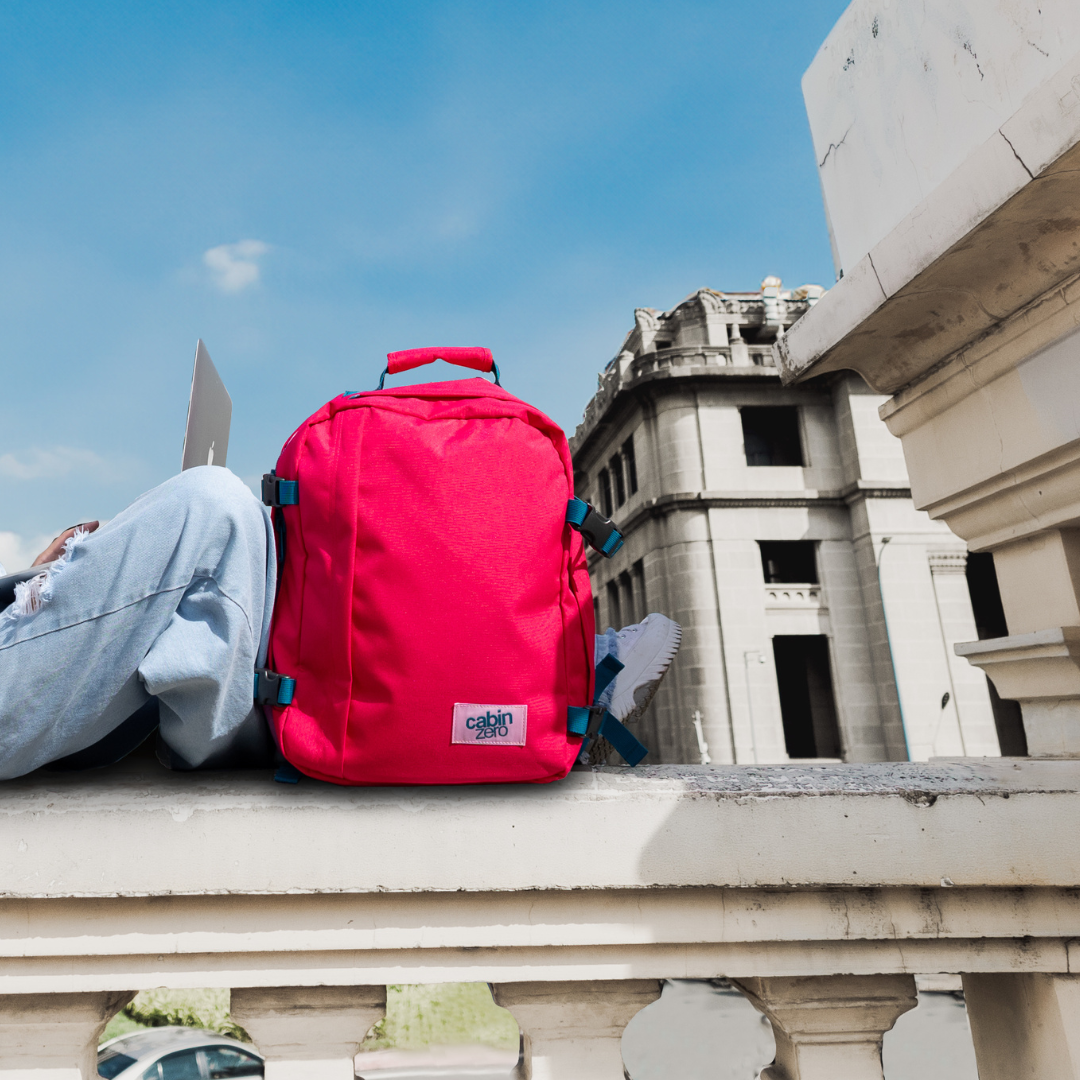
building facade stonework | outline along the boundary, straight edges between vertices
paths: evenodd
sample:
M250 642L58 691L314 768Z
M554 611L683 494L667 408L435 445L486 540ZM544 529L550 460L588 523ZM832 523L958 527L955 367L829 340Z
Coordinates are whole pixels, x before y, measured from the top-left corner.
M618 355L607 365L571 443L577 493L616 520L626 537L624 547L609 561L593 553L590 565L598 627L630 623L657 609L683 625L683 647L637 733L655 763L773 763L806 759L871 761L999 754L998 728L1009 742L1010 703L992 702L986 678L954 654L954 644L994 633L977 626L970 596L966 545L941 524L913 508L901 445L877 416L883 398L851 372L799 386L781 386L771 346L825 291L817 286L785 291L778 278L766 278L760 294L698 290L668 312L640 308Z

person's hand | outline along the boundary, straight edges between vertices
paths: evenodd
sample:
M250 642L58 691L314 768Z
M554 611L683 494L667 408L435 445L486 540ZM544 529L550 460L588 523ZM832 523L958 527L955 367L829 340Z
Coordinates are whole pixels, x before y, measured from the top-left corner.
M59 558L63 551L66 543L75 533L80 528L92 533L99 527L99 522L97 520L70 527L53 540L49 546L33 561L32 566L36 566L53 561Z

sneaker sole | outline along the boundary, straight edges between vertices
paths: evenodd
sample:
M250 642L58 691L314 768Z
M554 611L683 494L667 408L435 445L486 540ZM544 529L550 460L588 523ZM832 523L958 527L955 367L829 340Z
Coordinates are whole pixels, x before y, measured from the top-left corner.
M646 628L634 642L629 654L624 660L625 667L616 676L609 712L622 722L632 722L638 719L648 707L680 646L682 630L678 624L662 616L654 622L646 619Z

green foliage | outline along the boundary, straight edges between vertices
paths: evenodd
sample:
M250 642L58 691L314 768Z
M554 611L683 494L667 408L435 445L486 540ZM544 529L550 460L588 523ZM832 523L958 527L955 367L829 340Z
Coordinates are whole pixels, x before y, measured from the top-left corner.
M495 1005L485 983L455 983L431 985L392 985L387 987L387 1011L385 1019L375 1025L364 1044L363 1050L394 1048L418 1049L432 1045L477 1044L516 1050L519 1042L518 1026L509 1013Z
M129 1034L133 1032L146 1029L146 1025L140 1023L127 1016L123 1010L110 1019L99 1040L99 1044L120 1036Z
M248 1042L252 1041L246 1032L233 1022L229 1014L230 994L229 989L205 989L183 990L156 989L139 993L123 1011L122 1015L144 1027L185 1026L204 1028Z
M426 986L392 985L387 987L387 1016L374 1027L363 1044L365 1050L396 1048L418 1049L433 1045L477 1044L516 1050L519 1038L518 1026L509 1013L495 1005L484 983L455 983ZM250 1043L250 1037L229 1016L229 991L225 989L170 990L160 989L140 992L107 1026L101 1041L144 1028L176 1025L206 1028Z

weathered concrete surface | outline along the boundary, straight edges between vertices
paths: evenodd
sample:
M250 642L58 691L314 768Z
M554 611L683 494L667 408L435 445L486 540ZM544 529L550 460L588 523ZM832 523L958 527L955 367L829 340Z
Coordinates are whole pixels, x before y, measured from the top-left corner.
M1080 763L1010 759L973 759L932 764L742 767L673 766L574 773L561 783L543 786L373 789L347 789L305 780L295 787L275 784L264 774L169 774L152 766L74 777L35 775L0 787L0 895L10 898L244 893L433 892L669 887L910 886L938 888L946 878L956 886L1080 886Z

